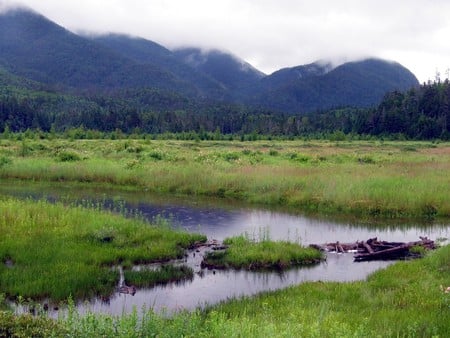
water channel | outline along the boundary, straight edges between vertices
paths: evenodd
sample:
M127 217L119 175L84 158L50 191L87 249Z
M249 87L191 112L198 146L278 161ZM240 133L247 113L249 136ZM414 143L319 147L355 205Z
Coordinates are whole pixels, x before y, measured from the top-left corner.
M203 233L210 239L222 240L227 237L244 234L257 239L267 235L274 240L288 240L298 242L305 245L339 241L344 242L352 242L377 237L381 240L394 241L416 241L422 235L434 240L450 237L450 224L432 223L387 223L375 224L371 222L334 220L297 214L294 210L266 210L222 200L164 197L145 193L129 192L91 188L77 188L60 186L56 187L36 184L10 184L0 183L0 194L24 198L42 198L52 201L60 200L98 205L111 210L133 210L142 217L151 221L161 217L169 219L173 226L191 232ZM229 299L286 287L308 281L351 281L364 279L371 273L392 263L388 261L360 262L353 262L353 254L327 254L327 261L311 267L296 268L283 272L212 271L200 269L201 255L191 251L186 263L194 269L194 279L183 283L160 286L149 289L138 289L135 295L117 293L107 301L96 299L78 306L79 312L92 311L118 315L130 312L134 309L151 308L158 312L165 311L170 312L183 309L193 310L197 307L215 303Z

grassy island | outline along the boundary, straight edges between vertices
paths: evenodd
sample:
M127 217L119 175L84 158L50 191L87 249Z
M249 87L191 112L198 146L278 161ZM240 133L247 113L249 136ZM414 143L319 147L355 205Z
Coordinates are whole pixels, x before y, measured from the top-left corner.
M229 268L252 270L268 270L272 269L281 270L290 268L294 266L315 264L324 259L323 254L316 249L304 247L298 244L284 241L278 241L278 242L267 240L256 242L250 240L244 236L239 236L230 238L224 240L224 244L228 247L224 250L209 252L205 257L202 266L210 268L224 269Z

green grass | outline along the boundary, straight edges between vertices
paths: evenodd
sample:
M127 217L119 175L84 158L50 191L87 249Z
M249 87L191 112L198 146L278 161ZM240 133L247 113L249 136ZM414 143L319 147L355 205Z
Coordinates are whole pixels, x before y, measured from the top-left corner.
M224 242L228 247L225 251L210 251L204 258L203 266L221 269L229 268L253 270L272 269L281 270L300 265L308 265L316 263L323 259L322 253L316 249L304 247L298 244L284 241L280 241L276 242L268 240L263 240L259 242L251 241L244 236L236 236L238 237L227 238Z
M90 313L81 316L72 308L67 317L58 319L55 324L40 318L0 316L0 327L9 327L15 322L14 332L22 332L30 328L42 327L43 331L53 333L58 337L63 332L65 337L201 337L366 337L448 337L450 333L450 294L444 294L439 285L450 285L450 245L429 253L424 259L399 262L373 274L366 281L346 283L324 282L310 282L274 292L268 292L257 296L228 301L204 310L178 313L172 316L159 315L148 309L141 316L137 311L117 317Z
M117 283L120 275L113 267L120 264L126 266L137 264L164 261L183 256L184 250L198 240L205 240L204 236L176 232L166 227L156 227L143 222L108 213L85 209L81 207L67 207L61 204L52 204L45 202L20 201L8 198L0 198L0 274L0 290L10 298L20 297L35 299L49 298L53 300L66 300L70 295L76 299L83 299L99 295L110 295Z
M65 327L61 326L56 322L48 318L40 317L36 317L29 315L16 316L11 313L0 311L0 337L32 337L36 338L43 337L63 337L69 335L70 337L70 332L66 331Z
M28 140L22 141L0 140L0 178L54 182L74 182L93 183L168 194L207 196L234 199L262 205L285 206L306 212L313 212L355 215L361 217L402 218L450 218L450 201L448 189L450 182L450 146L446 143L438 144L423 142L376 142L362 141L333 143L322 141L264 141L248 142L206 141L200 142L176 141L120 140L82 140L72 141L56 140Z

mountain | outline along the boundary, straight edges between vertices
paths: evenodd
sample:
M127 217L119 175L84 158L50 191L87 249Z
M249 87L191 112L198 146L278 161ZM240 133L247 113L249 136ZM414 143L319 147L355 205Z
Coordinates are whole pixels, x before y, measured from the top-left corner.
M259 90L273 90L287 84L291 84L297 82L306 80L306 79L315 77L316 78L324 75L333 69L332 63L328 62L322 61L318 61L307 65L298 66L290 68L285 68L281 69L262 79L261 83L259 85Z
M334 68L329 63L319 62L304 66L282 69L262 79L244 101L249 104L255 104L274 109L289 112L303 112L329 109L343 106L364 107L370 107L379 104L386 92L397 90L402 91L420 85L417 79L409 70L397 63L373 58L360 61L349 62Z
M228 90L236 90L254 85L266 75L261 72L248 63L231 54L216 50L203 51L198 48L184 48L175 50L174 53L178 58L191 67L208 75L224 85Z
M267 76L236 56L217 50L203 51L197 48L185 48L172 51L150 40L118 34L111 34L100 36L80 36L69 31L37 13L27 9L16 9L0 14L0 87L13 83L16 88L44 88L55 92L93 96L108 93L108 100L121 100L124 106L132 101L134 107L140 102L146 102L140 109L183 109L182 103L198 101L202 104L235 103L272 110L293 113L307 112L345 106L360 107L377 106L387 91L403 90L418 86L418 81L412 73L398 63L375 59L350 62L334 67L331 63L323 61L295 67L282 69Z
M41 15L27 9L15 9L0 15L0 65L11 73L44 83L69 88L88 90L100 90L122 88L150 87L173 91L177 91L187 95L208 95L194 84L151 62L142 64L96 42L77 35L52 22Z
M96 36L86 36L91 40L101 45L110 49L116 53L131 60L140 65L153 65L166 72L174 74L177 78L182 79L197 87L205 94L217 98L222 96L225 88L223 84L208 75L198 71L178 59L174 53L168 49L152 41L146 39L119 34L107 34Z
M50 89L44 85L38 82L33 81L19 76L14 75L5 70L4 68L0 67L0 93L11 91L22 90L35 90L37 91Z

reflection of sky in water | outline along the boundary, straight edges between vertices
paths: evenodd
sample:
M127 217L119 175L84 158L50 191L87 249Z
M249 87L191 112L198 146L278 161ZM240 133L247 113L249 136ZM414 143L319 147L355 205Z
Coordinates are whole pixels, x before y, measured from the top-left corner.
M151 307L156 311L166 310L170 312L174 310L189 309L194 309L198 306L212 304L232 298L255 294L262 291L274 290L307 281L324 281L328 280L349 281L363 279L370 273L389 264L388 262L353 263L353 254L329 254L327 262L322 263L314 267L293 269L283 273L284 274L240 271L218 271L214 272L205 270L203 278L196 275L194 281L179 285L172 285L145 290L138 290L135 296L119 294L110 300L110 304L105 304L99 301L95 301L80 307L80 311L91 311L118 314L132 311L134 307L141 310L143 306Z
M25 188L19 190L0 184L0 193L21 197L46 198L53 201L69 196L68 200L80 200L93 201L110 209L124 208L129 209L138 209L139 213L147 219L152 220L159 216L167 217L175 226L191 232L199 232L205 234L210 239L222 240L227 237L246 233L252 238L258 239L268 234L271 239L297 241L306 245L314 243L335 242L352 242L378 236L379 240L395 241L417 241L421 235L433 239L450 237L450 225L430 225L425 227L418 225L406 225L383 227L377 227L322 220L284 213L246 208L212 205L208 203L197 202L192 199L182 201L162 200L150 195L109 191L77 191L75 197L71 196L73 192L69 190L50 188L41 188L33 190ZM160 286L152 289L138 290L134 296L119 294L115 295L107 305L97 300L79 307L80 311L90 310L116 314L132 311L135 306L138 310L144 306L153 308L158 311L166 308L170 311L180 309L191 309L206 303L212 304L229 298L255 294L262 291L273 290L307 281L347 281L363 279L370 273L391 263L388 262L366 262L354 263L352 254L329 254L327 261L313 267L293 269L283 273L263 273L240 271L204 271L202 278L196 273L193 281L177 285ZM200 270L199 266L200 262L198 256L189 258L196 272Z
M229 210L217 208L204 209L200 208L195 209L183 206L171 205L161 205L157 206L140 203L138 208L146 218L150 220L159 215L169 218L174 225L192 232L199 232L205 234L208 238L222 240L227 237L246 233L252 238L258 239L268 234L271 239L278 240L288 240L298 242L307 245L313 243L317 244L331 241L352 242L359 240L365 240L372 237L377 237L381 240L394 241L417 241L421 235L434 239L450 236L450 226L436 225L432 227L412 226L387 227L383 228L333 222L276 212L251 209L239 209Z

